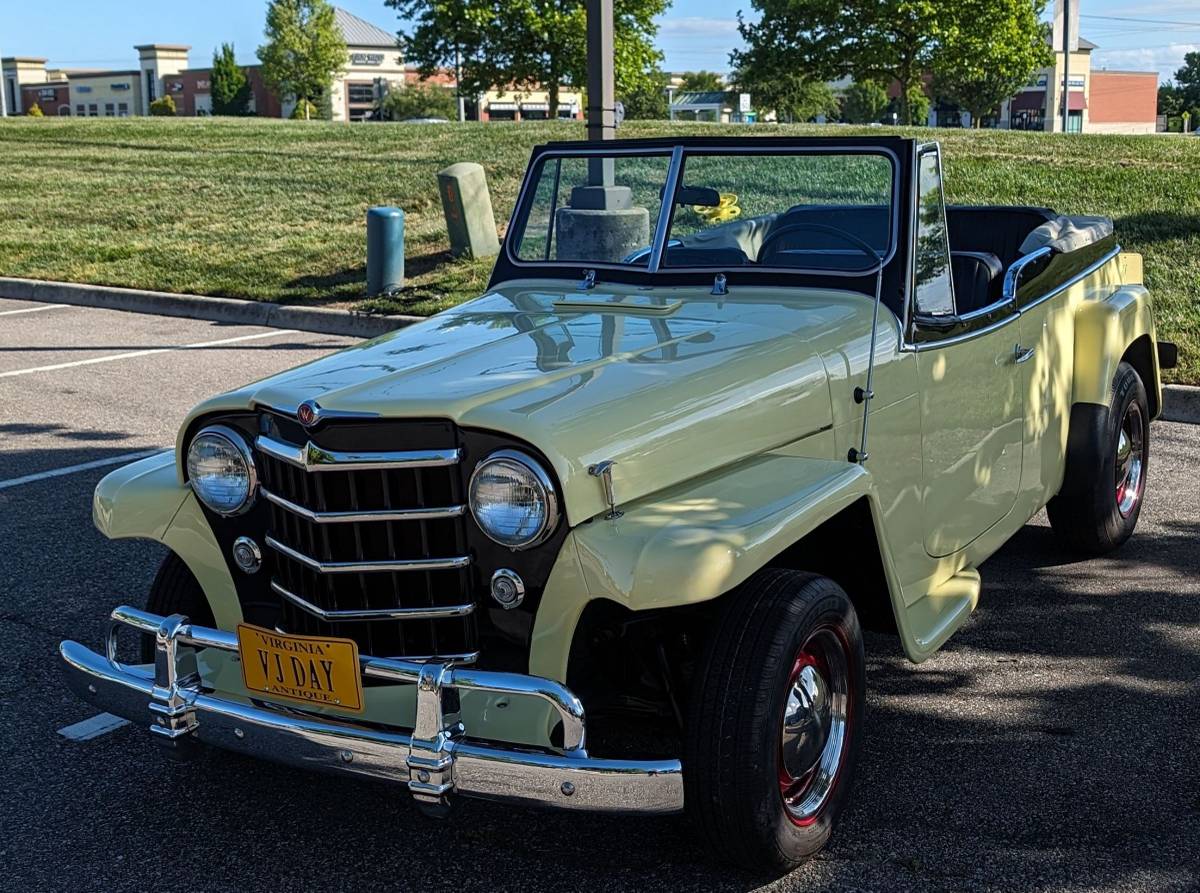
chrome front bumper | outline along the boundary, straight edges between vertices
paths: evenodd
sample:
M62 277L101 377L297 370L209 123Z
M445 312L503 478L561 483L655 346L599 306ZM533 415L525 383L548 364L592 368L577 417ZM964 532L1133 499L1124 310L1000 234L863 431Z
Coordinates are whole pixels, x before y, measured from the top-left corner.
M683 808L682 772L679 760L629 761L588 757L585 747L585 718L581 702L563 685L540 677L479 670L437 662L422 663L363 657L361 670L366 677L416 685L416 716L397 723L399 730L307 713L257 700L246 703L202 691L195 649L212 648L237 652L237 640L233 633L192 625L181 614L164 617L128 607L114 609L104 656L70 640L59 645L67 686L82 699L100 709L136 723L149 721L149 731L165 743L178 746L195 741L299 767L364 776L404 784L419 802L438 804L452 793L515 802L606 812L671 813ZM539 698L552 704L563 724L563 753L518 749L480 741L484 731L465 728L454 710L454 692L471 690ZM155 636L157 649L154 672L117 661L117 634L124 626Z

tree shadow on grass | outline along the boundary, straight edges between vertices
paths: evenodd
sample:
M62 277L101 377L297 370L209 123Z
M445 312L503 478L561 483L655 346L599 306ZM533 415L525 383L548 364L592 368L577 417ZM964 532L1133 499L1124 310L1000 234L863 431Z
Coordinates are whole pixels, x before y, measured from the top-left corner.
M1114 227L1119 237L1123 236L1140 244L1150 244L1163 241L1200 236L1200 214L1169 211L1156 211L1121 216L1114 219Z

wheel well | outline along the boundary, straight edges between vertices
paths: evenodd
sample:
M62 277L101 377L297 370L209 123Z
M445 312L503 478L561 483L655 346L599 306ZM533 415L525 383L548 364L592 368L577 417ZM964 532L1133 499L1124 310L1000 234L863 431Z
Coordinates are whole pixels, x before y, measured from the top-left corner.
M734 589L712 600L697 604L636 612L604 598L587 604L573 633L566 683L580 698L588 713L589 750L601 755L654 757L668 755L676 750L686 714L692 682L713 627ZM863 628L896 635L896 623L870 508L864 497L771 559L767 566L805 571L829 577L848 592Z
M1132 366L1141 379L1146 391L1148 404L1151 418L1157 417L1159 410L1159 394L1154 386L1154 361L1153 352L1156 348L1148 334L1138 337L1127 349L1120 360Z
M770 562L769 566L814 572L832 579L848 593L863 627L872 631L898 634L896 621L875 528L867 498L863 497L792 545Z

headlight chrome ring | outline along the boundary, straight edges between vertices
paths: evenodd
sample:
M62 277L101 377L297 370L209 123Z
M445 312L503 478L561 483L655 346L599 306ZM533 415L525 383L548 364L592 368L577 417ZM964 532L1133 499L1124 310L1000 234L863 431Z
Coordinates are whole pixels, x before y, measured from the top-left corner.
M254 504L258 489L258 479L252 451L245 438L231 427L220 424L207 426L198 432L189 444L186 459L189 484L197 497L207 508L224 517L230 517L242 514ZM206 485L198 480L197 466L200 460L194 451L201 442L207 442L217 449L225 449L226 459L237 459L244 468L244 492L236 501L228 498L222 499L223 494L215 489L206 489Z
M504 449L492 453L477 465L471 476L468 487L469 502L472 514L480 529L493 541L514 550L531 548L545 541L556 529L559 518L558 498L551 479L543 467L528 455L517 450ZM523 489L530 498L524 503L495 499L487 503L481 498L486 487L498 489L506 487L510 490ZM489 474L497 479L489 481Z

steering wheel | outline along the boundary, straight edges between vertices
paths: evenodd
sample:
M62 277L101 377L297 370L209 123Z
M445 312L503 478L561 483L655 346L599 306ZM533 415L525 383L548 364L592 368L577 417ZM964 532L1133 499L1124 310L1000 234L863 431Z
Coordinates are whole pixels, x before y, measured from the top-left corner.
M877 251L863 239L845 230L830 225L805 222L801 222L783 226L766 237L759 249L757 263L764 264L763 258L768 256L768 248L782 237L791 233L802 231L819 232L837 237L857 248L864 254L869 257L873 265L880 263L881 259Z

